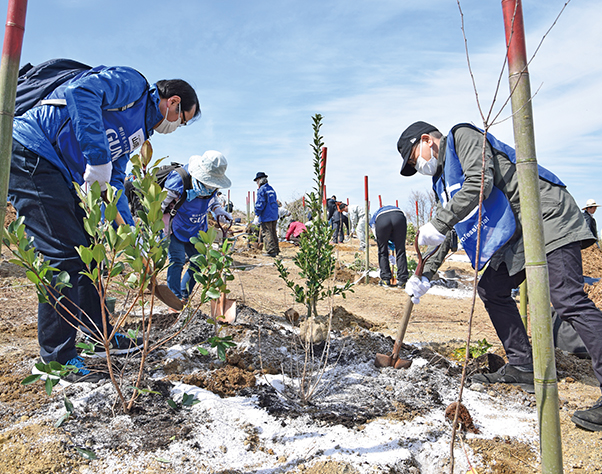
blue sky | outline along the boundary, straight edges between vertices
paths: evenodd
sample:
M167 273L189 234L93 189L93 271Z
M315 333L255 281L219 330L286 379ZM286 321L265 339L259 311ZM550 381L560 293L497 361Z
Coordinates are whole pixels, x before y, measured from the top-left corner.
M256 189L252 180L258 170L266 172L281 201L292 201L312 187L311 117L317 113L324 115L322 133L328 150L327 193L362 205L364 176L369 176L371 209L376 209L379 194L386 205L396 203L406 210L411 191L428 190L431 181L424 177L404 178L399 175L401 161L395 145L402 131L416 119L431 122L445 133L458 122L481 124L466 60L457 0L384 0L380 1L298 0L175 0L171 1L59 0L29 0L21 64L35 64L54 57L69 57L91 65L127 65L140 70L150 82L179 76L193 84L201 100L202 120L169 136L155 134L152 141L156 157L169 155L172 161L186 162L190 156L211 149L222 151L229 161L228 175L232 180L231 197L236 208L244 209L247 192ZM533 101L538 162L560 176L581 207L589 197L602 202L600 138L602 134L602 31L598 23L602 15L602 3L597 0L572 1L546 39L530 66L531 88L538 92ZM483 109L488 109L504 58L504 29L500 1L466 0L461 2L472 64ZM528 54L532 54L565 2L557 0L523 1ZM498 139L514 144L510 119L490 130ZM500 96L508 96L507 72L503 73ZM8 0L0 0L0 11L6 16ZM509 107L501 116L509 117Z

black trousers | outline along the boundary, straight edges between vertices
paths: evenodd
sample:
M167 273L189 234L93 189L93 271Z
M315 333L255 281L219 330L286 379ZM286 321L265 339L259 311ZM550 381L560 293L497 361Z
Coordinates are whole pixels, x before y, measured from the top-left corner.
M382 280L391 280L392 274L390 267L388 255L388 244L389 240L394 243L396 255L397 277L398 282L405 282L408 278L407 260L405 246L407 227L406 217L401 210L394 210L378 215L375 222L375 227L378 249L380 276Z
M52 296L49 303L40 303L38 307L38 339L40 346L40 354L46 362L57 361L62 364L77 356L75 341L78 323L71 315L75 315L93 332L101 333L103 329L100 297L91 280L86 276L79 273L87 269L76 250L80 245L88 246L91 240L84 227L85 213L79 205L80 200L59 169L48 161L13 140L9 194L9 198L20 216L24 216L27 235L33 237L35 247L54 268L69 273L71 286L61 289L62 298L59 305ZM109 334L113 330L107 320ZM55 284L57 272L54 277Z
M561 319L570 323L582 339L592 359L592 363L595 374L602 388L602 313L586 295L583 288L584 283L582 271L581 248L579 242L566 245L547 254L548 271L551 303ZM484 303L494 327L503 345L510 364L517 365L532 363L531 345L515 302L511 296L512 289L518 287L525 277L525 270L510 277L506 265L502 264L497 271L488 266L478 283L478 293Z

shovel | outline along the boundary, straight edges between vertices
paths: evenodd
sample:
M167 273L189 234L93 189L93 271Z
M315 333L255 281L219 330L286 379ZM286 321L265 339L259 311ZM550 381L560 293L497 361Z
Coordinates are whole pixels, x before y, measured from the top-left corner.
M391 355L376 353L375 364L376 368L389 367L393 367L397 369L408 368L412 365L412 360L402 359L399 358L399 354L407 328L413 307L412 297L404 291L406 298L402 320L399 328ZM439 245L431 252L423 258L418 245L418 233L417 233L414 244L418 260L418 264L414 274L420 278L422 275L423 268L426 261L439 249Z
M151 275L150 286L152 292L154 290L155 296L161 301L169 307L177 311L181 311L184 307L184 305L180 299L171 291L167 285L163 284L157 284L155 275ZM126 224L118 210L115 221L118 225L126 225ZM143 257L144 264L148 267L148 261ZM103 199L107 202L106 191L103 195Z
M216 322L218 317L221 321L231 324L235 322L237 317L236 300L226 298L226 293L221 293L219 299L211 301L211 316ZM228 234L234 222L231 220L229 225L225 230L220 223L219 215L216 219L218 227L222 233L223 242L227 239Z

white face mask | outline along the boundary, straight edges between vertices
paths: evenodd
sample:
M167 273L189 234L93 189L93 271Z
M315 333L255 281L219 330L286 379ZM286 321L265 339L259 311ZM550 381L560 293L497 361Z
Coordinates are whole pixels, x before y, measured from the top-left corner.
M424 142L422 140L420 143L420 153L415 165L416 171L423 175L428 176L434 176L437 170L437 166L438 164L437 160L434 156L432 148L430 148L431 157L428 161L422 157L422 146Z
M181 122L181 114L180 103L178 103L178 120L171 122L167 118L169 112L169 108L166 109L166 114L164 119L155 129L155 131L161 134L168 134L173 132L180 126Z

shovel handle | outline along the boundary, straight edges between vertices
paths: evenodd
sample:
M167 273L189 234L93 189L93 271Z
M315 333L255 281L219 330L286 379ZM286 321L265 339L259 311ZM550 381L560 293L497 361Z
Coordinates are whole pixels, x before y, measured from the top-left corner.
M409 322L413 307L412 297L404 291L406 298L404 306L404 310L392 352L393 366L398 358L399 354ZM415 273L416 276L421 277L423 271L424 265L429 258L436 253L440 246L438 246L429 253L423 257L421 254L418 244L418 239L419 231L418 231L415 238L414 245L418 260L418 264Z

